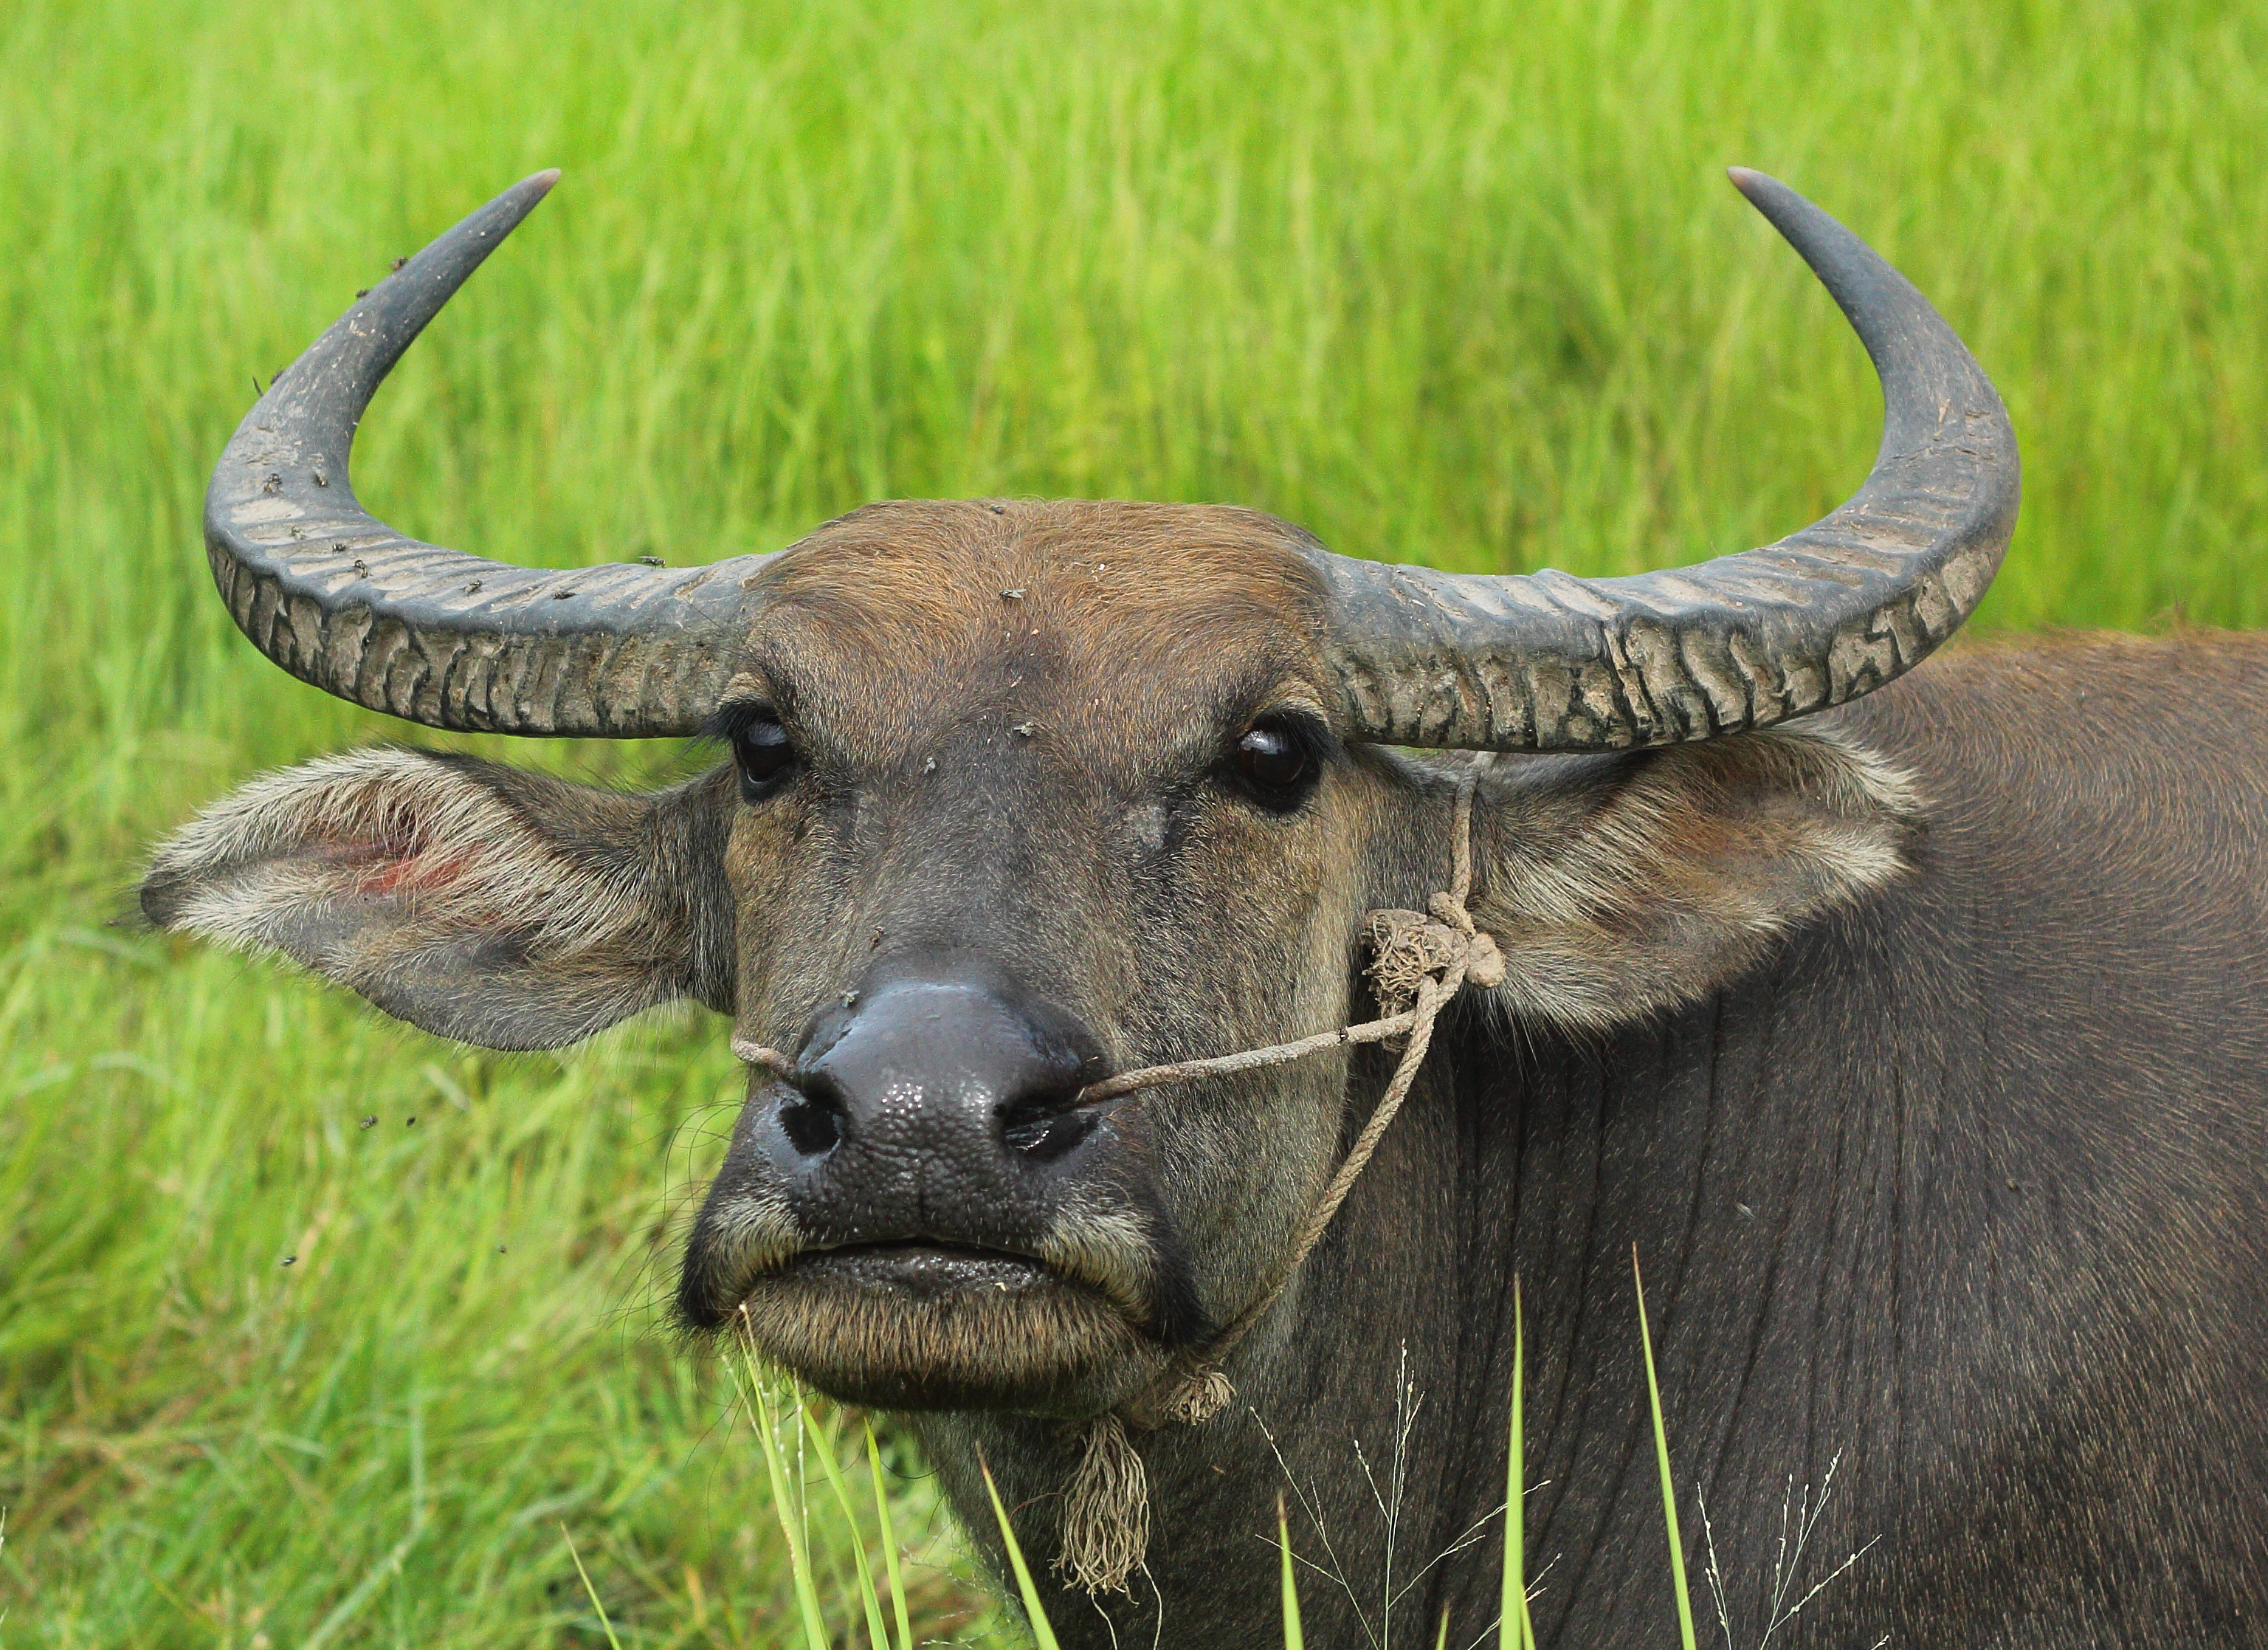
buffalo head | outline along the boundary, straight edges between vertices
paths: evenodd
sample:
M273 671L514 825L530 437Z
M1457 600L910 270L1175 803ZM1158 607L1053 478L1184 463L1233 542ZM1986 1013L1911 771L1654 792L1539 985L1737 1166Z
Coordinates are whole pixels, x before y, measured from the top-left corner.
M1479 810L1477 906L1507 955L1490 1012L1597 1028L1690 999L1749 963L1778 932L1897 875L1915 803L1899 772L1841 737L1775 726L1867 692L1915 664L1962 622L1992 577L2016 510L2016 453L1999 397L1915 290L1830 219L1770 180L1736 182L1814 266L1859 332L1883 379L1888 428L1874 474L1833 515L1768 548L1644 578L1462 577L1344 558L1273 518L1227 507L1005 501L870 505L777 553L694 566L525 571L404 538L359 508L348 456L360 411L401 352L553 181L534 177L464 221L359 302L261 398L220 459L206 507L210 557L230 611L271 659L329 692L431 726L522 734L717 738L732 759L680 789L637 797L574 786L450 755L373 750L266 777L225 800L158 851L142 894L152 921L281 951L439 1034L504 1049L562 1045L672 998L703 1001L792 1067L760 1066L687 1250L679 1299L691 1324L740 1327L770 1355L834 1395L886 1406L1088 1416L1126 1401L1269 1286L1381 1068L1359 1054L1088 1102L1089 1085L1124 1068L1286 1041L1359 1016L1362 915L1441 886L1454 769L1406 747L1533 753L1492 777Z

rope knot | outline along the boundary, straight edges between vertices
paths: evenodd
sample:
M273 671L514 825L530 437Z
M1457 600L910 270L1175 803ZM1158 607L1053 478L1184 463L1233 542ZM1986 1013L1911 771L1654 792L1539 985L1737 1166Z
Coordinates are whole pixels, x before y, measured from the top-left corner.
M1429 979L1444 987L1459 962L1465 960L1471 947L1471 939L1454 927L1414 910L1380 908L1367 913L1364 934L1373 958L1365 969L1383 1016L1390 1019L1410 1012L1418 1002L1421 985Z
M1493 989L1503 984L1506 976L1507 965L1502 952L1490 934L1476 931L1471 939L1466 964L1465 978L1467 983L1486 989Z
M1234 1396L1233 1386L1217 1366L1205 1366L1196 1371L1168 1391L1163 1402L1161 1419L1174 1424L1191 1425L1206 1424L1226 1411Z
M1367 913L1364 934L1373 957L1366 970L1384 1017L1394 1018L1410 1012L1418 1005L1422 986L1431 980L1443 1003L1467 982L1489 990L1501 984L1506 976L1504 956L1491 936L1476 926L1461 896L1438 892L1430 900L1432 915L1399 909L1377 909Z

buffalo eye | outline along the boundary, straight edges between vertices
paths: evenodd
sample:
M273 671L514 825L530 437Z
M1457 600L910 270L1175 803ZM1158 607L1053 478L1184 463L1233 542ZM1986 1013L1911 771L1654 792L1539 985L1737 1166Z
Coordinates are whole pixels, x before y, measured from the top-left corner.
M785 730L775 718L766 715L752 718L733 732L732 742L744 798L753 801L770 793L796 764L796 751Z
M1255 724L1239 739L1234 759L1240 775L1262 795L1282 799L1296 790L1310 772L1310 757L1303 741L1290 728L1270 720Z

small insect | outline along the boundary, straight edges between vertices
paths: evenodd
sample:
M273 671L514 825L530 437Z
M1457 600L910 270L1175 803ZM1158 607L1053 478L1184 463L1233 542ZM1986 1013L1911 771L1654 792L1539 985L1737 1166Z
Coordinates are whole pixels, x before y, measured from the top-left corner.
M374 1114L364 1116L359 1122L359 1128L364 1131L367 1131L376 1125L379 1121L378 1116Z
M355 573L358 576L367 576L368 569L366 563L362 558L357 558L352 564Z
M313 480L319 487L328 487L328 478L326 474L319 469L313 472Z
M468 582L466 587L466 594L475 593L482 589L482 580L476 578Z
M273 495L280 492L283 479L279 473L271 472L265 479L262 485L262 491L267 494Z
M357 300L367 297L369 292L370 289L357 289L355 295Z
M1748 1219L1754 1219L1756 1216L1755 1211L1749 1206L1744 1204L1735 1203L1736 1211L1742 1218Z
M878 926L873 932L870 940L870 950L879 947L885 935L885 931Z
M843 1005L846 1008L854 1007L860 995L855 989L843 992L842 1000Z
M996 502L988 505L988 508L991 513L998 515L1005 513L1005 505Z
M506 1246L499 1244L496 1252L499 1254L504 1254L507 1252Z
M289 1268L296 1263L298 1257L294 1255L284 1256L279 1263L281 1267Z
M405 1126L415 1126L417 1120L416 1116L413 1115L409 1116L405 1119Z
M939 763L934 756L926 758L922 770L925 774L933 774L938 770Z
M556 600L563 600L572 597L578 593L571 587L556 590L552 593L552 599Z
M391 261L390 269L391 272L398 272L404 268L409 260L407 256L399 256Z
M1020 600L1026 598L1027 591L1024 588L1020 587L1001 590L1000 594L1002 599L1008 600Z
M1012 733L1022 738L1030 739L1035 735L1037 730L1036 723L1029 720L1012 726L1010 730Z
M651 555L642 555L635 558L640 564L654 567L666 566L665 559L659 556Z

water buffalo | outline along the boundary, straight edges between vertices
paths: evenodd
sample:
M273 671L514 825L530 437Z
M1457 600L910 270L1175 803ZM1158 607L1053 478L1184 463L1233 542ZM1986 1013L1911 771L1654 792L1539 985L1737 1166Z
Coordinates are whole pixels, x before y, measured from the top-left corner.
M1730 1642L1992 1646L2268 1643L2268 647L2234 636L2082 637L1966 647L1890 688L1966 617L1993 575L2017 510L2017 452L1999 396L1930 306L1846 231L1769 179L1734 176L1841 304L1884 382L1881 456L1850 504L1769 548L1645 578L1456 577L1339 557L1285 522L1231 507L1002 500L871 505L777 553L704 564L525 571L403 538L359 508L346 465L360 411L410 340L552 183L537 176L474 214L360 301L259 400L219 460L205 514L210 562L232 615L269 658L317 687L427 726L527 735L715 736L732 760L674 790L623 795L429 751L365 749L254 781L159 849L141 893L153 923L285 954L422 1028L497 1049L561 1046L670 998L704 1003L767 1049L684 1257L680 1304L843 1400L909 1413L976 1530L989 1458L1033 1552L1055 1551L1064 1485L1102 1416L1129 1416L1156 1529L1130 1594L1058 1596L1066 1644L1273 1643L1273 1509L1292 1490L1311 1643L1478 1635L1494 1619L1515 1278L1527 1301L1529 1537L1540 1641L1584 1650L1664 1642L1674 1622L1628 1260L1643 1252L1691 1566L1720 1573ZM1093 1085L1126 1068L1280 1042L1365 1016L1364 918L1444 887L1463 757L1425 750L1512 752L1479 782L1472 912L1504 954L1502 982L1454 1000L1403 1116L1304 1267L1285 1257L1395 1059L1378 1047L1095 1101ZM1282 1283L1226 1366L1234 1402L1207 1423L1144 1426L1158 1382Z

